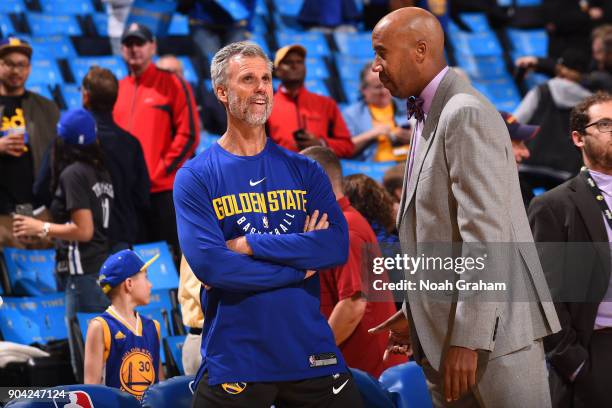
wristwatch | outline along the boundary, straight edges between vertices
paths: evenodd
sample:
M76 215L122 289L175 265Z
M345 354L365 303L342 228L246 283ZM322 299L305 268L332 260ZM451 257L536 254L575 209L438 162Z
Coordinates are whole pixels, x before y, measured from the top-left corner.
M50 225L52 225L48 222L45 222L43 225L42 231L37 235L41 238L46 238L48 235L50 229Z

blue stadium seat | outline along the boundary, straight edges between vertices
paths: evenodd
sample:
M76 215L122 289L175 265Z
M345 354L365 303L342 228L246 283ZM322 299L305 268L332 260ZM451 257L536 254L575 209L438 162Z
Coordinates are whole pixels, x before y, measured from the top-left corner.
M449 38L455 50L456 54L476 56L476 57L491 56L501 57L503 53L501 46L497 38L494 34L484 32L476 33L470 33L458 31L454 32L450 31L449 34Z
M317 79L307 79L304 84L306 88L307 89L311 92L312 92L329 97L331 97L329 90L327 86L323 80Z
M197 148L196 149L196 154L199 154L211 146L219 140L220 136L216 135L207 134L206 132L202 131L200 134L200 142Z
M100 56L98 57L79 57L69 60L68 63L74 77L76 84L81 84L83 78L87 73L90 67L94 65L109 69L119 80L128 75L128 70L126 64L120 56Z
M78 36L83 34L75 15L54 15L30 12L26 14L32 34L32 35L41 37L55 35L63 35Z
M11 20L8 14L0 14L0 33L2 37L6 37L15 33L15 29Z
M42 399L22 399L9 402L5 407L18 408L54 408L67 406L106 408L140 408L140 402L129 394L123 392L116 388L113 388L102 385L90 385L77 384L73 385L66 385L50 388L64 394L57 394L58 398L46 400ZM69 403L74 400L71 406Z
M278 14L285 16L289 16L296 17L299 13L301 9L304 0L273 0L272 3Z
M313 79L326 79L330 77L329 70L325 62L322 58L314 57L307 57L305 61L306 71L306 80Z
M396 162L377 162L373 163L343 159L341 161L343 176L347 176L353 174L357 174L361 173L366 175L381 183L385 172L386 171L397 164Z
M185 36L189 35L189 20L187 16L179 13L174 13L168 29L168 34L178 36Z
M257 34L261 36L265 36L268 32L269 30L268 23L267 23L265 15L256 14L254 17L252 22L253 26L253 33Z
M460 13L461 20L474 32L492 32L485 13ZM448 28L452 30L457 28L455 24L451 24Z
M52 85L59 84L64 82L62 75L56 60L52 58L39 57L34 53L31 63L31 72L29 78L28 76L27 84L32 83L46 83Z
M172 16L176 8L176 2L171 0L159 0L155 1L141 1L133 3L131 10L126 23L126 27L128 27L133 23L138 23L143 24L149 28L157 37L162 37L167 36Z
M541 84L550 79L551 78L546 75L533 72L532 72L527 75L528 76L524 79L527 89L531 89Z
M361 96L360 85L360 80L343 80L341 84L348 103L351 104L358 101Z
M51 100L54 100L53 96L49 87L46 83L30 83L28 80L27 89L30 91L34 92L47 98Z
M396 406L399 408L430 408L433 406L422 369L414 362L410 362L391 367L384 371L379 378L379 381L387 391L399 394L399 402Z
M296 44L302 45L307 51L309 57L317 56L321 57L330 56L330 51L329 46L323 33L315 32L293 33L285 31L277 31L276 36L279 47L283 47L287 45Z
M268 56L272 56L268 43L264 35L259 33L255 32L253 36L249 40L259 45Z
M90 0L39 0L43 12L47 14L61 14L66 15L89 14L94 12L94 8Z
M531 30L507 29L508 38L510 39L513 48L512 55L514 59L515 59L521 56L530 56L545 57L547 56L548 42L548 37L545 30Z
M76 313L76 316L81 333L83 341L84 342L85 342L87 335L87 331L90 321L99 315L98 313Z
M365 407L372 408L395 408L394 398L397 400L398 396L385 390L377 380L367 373L358 369L350 368L351 373L361 395Z
M19 13L23 12L27 10L24 0L2 0L0 3L0 13Z
M340 53L352 56L353 57L361 57L370 59L374 59L374 53L372 47L371 36L370 32L359 33L337 32L334 35L335 42Z
M509 76L509 77L492 80L473 80L472 82L473 86L493 103L497 109L509 112L513 112L521 101L520 95L515 84Z
M497 0L497 4L502 7L509 7L513 5L513 1L515 0Z
M73 44L69 37L60 35L53 35L55 36L33 37L31 43L33 50L33 54L35 58L40 57L60 59L62 58L67 59L73 58L77 56L77 54Z
M12 289L11 293L18 295L33 296L56 292L57 286L54 273L55 265L55 251L51 249L47 250L29 250L5 247L3 253L10 284Z
M367 63L373 62L373 55L362 57L355 56L348 54L341 54L339 53L335 55L335 59L336 67L339 73L340 78L344 81L348 80L353 81L359 81L361 71Z
M507 75L507 70L503 59L496 57L476 57L465 55L460 55L457 59L457 65L464 70L471 78L488 79L494 79Z
M151 243L134 245L134 251L146 262L157 254L160 254L159 258L148 268L148 278L152 283L154 289L169 289L178 288L179 279L178 274L168 247L165 241Z
M266 16L269 14L269 10L265 0L256 0L255 13L257 15L262 16Z
M105 13L94 13L91 15L93 23L99 36L108 36L108 15Z
M61 93L68 109L73 109L82 107L82 97L80 89L80 86L73 84L64 84L60 86Z
M197 84L199 81L199 77L195 68L191 60L188 56L176 56L182 62L184 73L184 77L186 81L193 84Z
M194 376L178 376L159 383L155 384L148 388L143 397L141 404L142 408L155 408L162 407L185 408L191 407L194 390Z
M170 353L170 355L180 374L180 375L184 375L184 369L182 361L182 349L186 336L182 335L175 336L170 336L163 339L165 344L166 350L166 354Z
M0 330L4 340L24 344L40 343L45 344L50 341L67 338L67 331L64 319L65 313L64 292L36 297L5 297L3 303L0 307Z

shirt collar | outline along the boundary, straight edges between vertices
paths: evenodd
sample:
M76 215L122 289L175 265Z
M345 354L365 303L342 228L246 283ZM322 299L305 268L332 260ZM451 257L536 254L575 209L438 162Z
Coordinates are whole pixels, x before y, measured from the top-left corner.
M588 170L600 190L610 196L612 196L612 175L609 175L599 172L592 170Z
M423 90L420 95L423 100L423 113L428 114L432 104L436 91L445 75L450 68L447 66L441 70L429 83Z

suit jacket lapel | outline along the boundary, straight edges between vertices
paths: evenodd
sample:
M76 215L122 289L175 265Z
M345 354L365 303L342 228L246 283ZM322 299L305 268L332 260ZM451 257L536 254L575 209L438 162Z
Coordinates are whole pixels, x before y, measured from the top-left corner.
M415 154L410 180L406 183L406 179L408 174L406 170L403 199L405 197L400 214L404 213L410 205L415 193L418 180L426 156L432 143L441 113L447 101L447 95L456 76L453 70L450 68L440 83L433 99L431 107L423 126L423 130L420 137L424 139L419 142L418 148ZM398 213L398 224L401 219Z

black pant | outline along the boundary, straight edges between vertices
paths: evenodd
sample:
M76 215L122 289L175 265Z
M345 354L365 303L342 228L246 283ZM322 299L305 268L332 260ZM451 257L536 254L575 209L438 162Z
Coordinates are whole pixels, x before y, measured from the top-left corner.
M588 361L584 365L573 383L562 377L552 368L549 376L553 408L580 408L603 407L612 407L612 394L610 390L610 374L612 370L612 328L602 330L595 330L591 336L588 349L589 353Z
M211 386L208 385L208 377L206 373L199 383L193 398L192 408L209 407L238 408L269 408L272 404L277 408L301 407L356 408L363 407L361 396L350 372L328 376L296 381L280 382L240 383L223 384Z
M160 241L165 241L170 245L176 259L180 259L180 249L178 241L175 210L172 190L150 194L150 200L151 204L149 213L146 220L147 236L149 242Z

